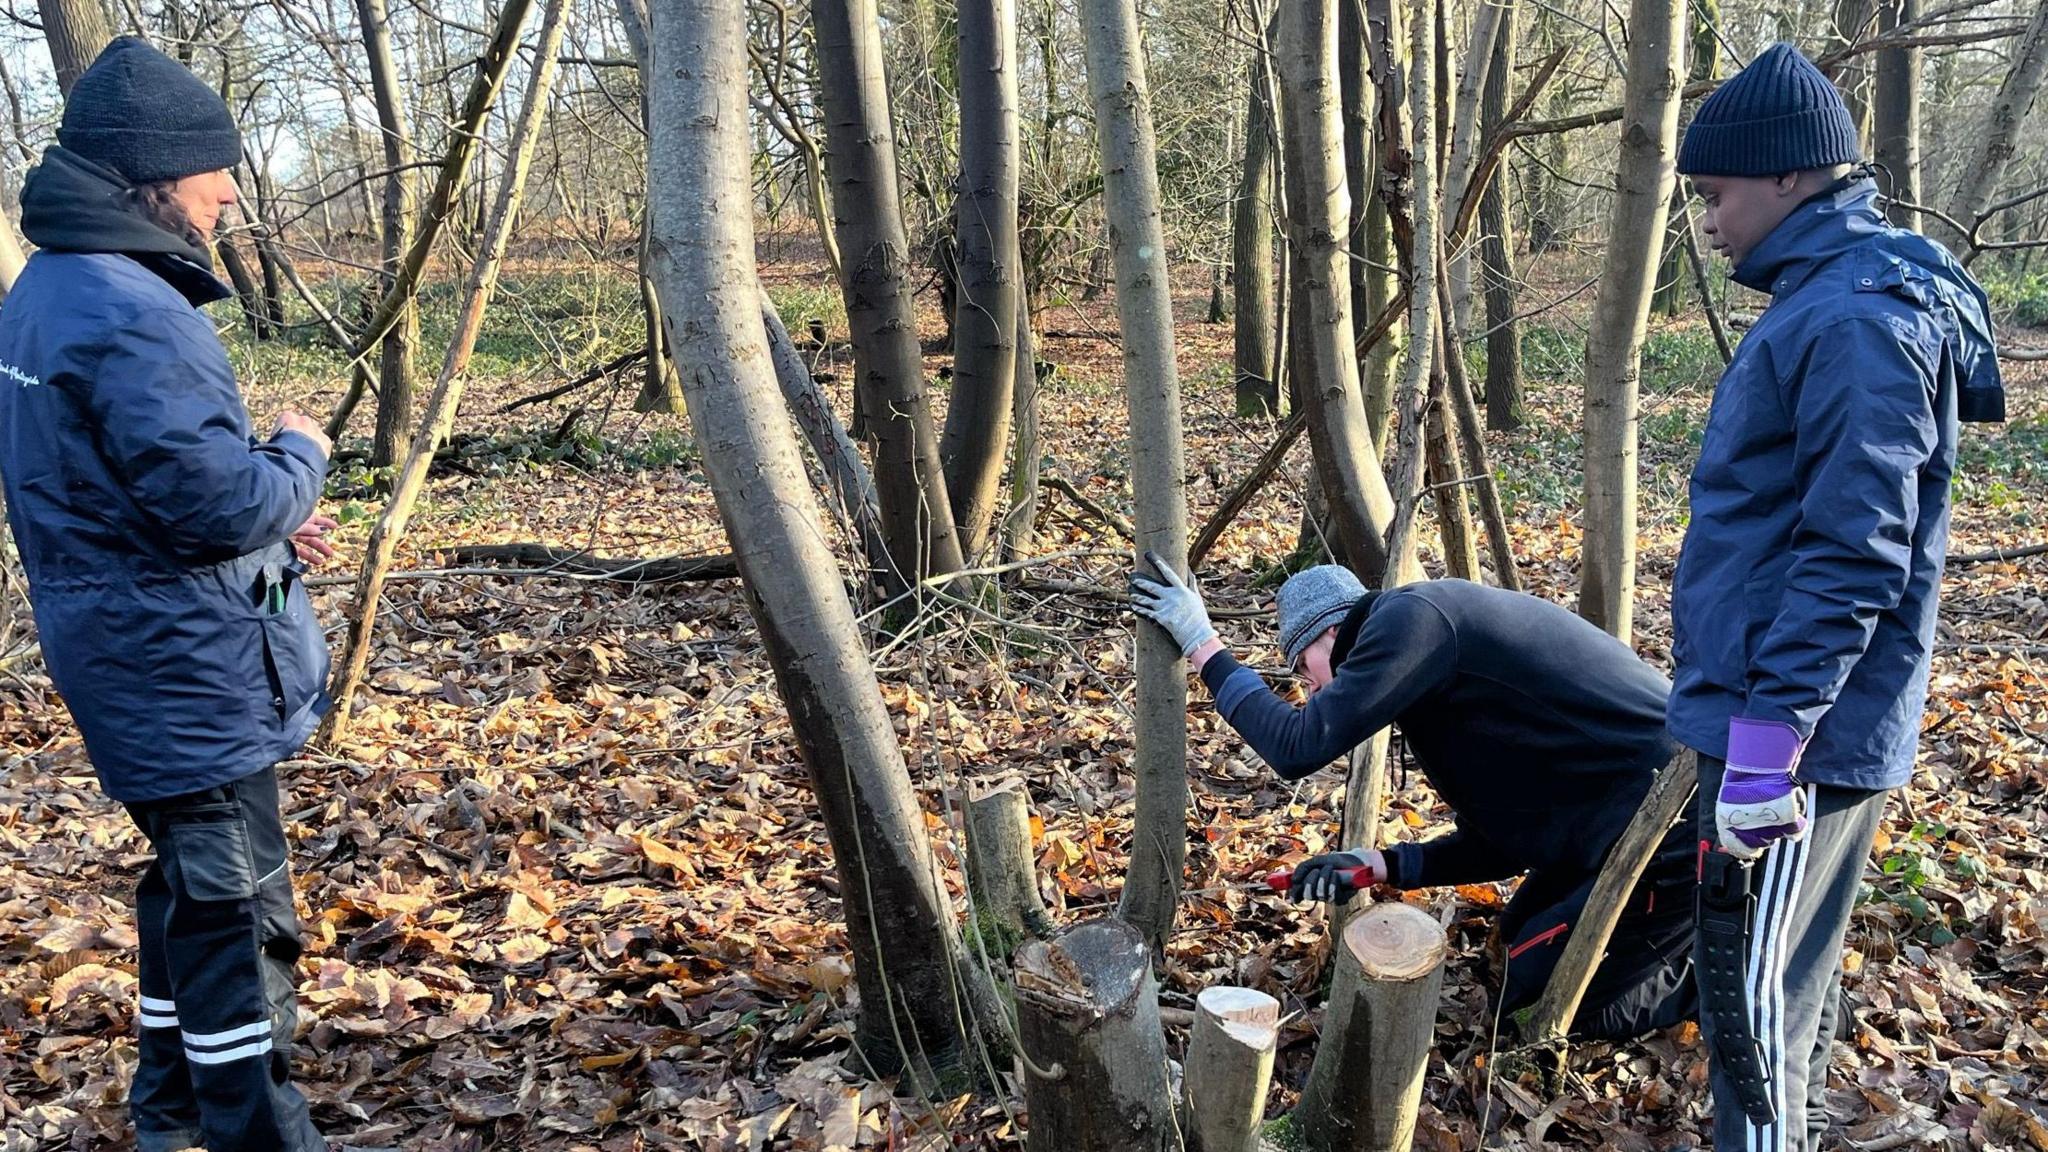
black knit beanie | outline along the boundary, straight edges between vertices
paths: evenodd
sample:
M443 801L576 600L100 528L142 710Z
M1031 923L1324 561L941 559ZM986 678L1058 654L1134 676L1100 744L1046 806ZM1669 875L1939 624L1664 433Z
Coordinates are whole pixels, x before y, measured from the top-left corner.
M1792 45L1778 42L1710 94L1699 107L1686 132L1677 158L1677 171L1686 175L1745 177L1770 176L1861 161L1857 129L1837 88Z
M113 170L137 184L154 183L234 167L242 157L242 142L225 101L187 68L136 36L116 38L77 80L69 94L57 136L61 145L79 156Z

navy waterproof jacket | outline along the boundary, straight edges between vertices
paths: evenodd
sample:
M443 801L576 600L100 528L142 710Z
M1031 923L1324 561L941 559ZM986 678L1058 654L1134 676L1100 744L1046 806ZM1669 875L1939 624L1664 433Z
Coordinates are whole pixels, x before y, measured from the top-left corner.
M1983 292L1939 244L1886 225L1871 182L1857 179L1805 202L1736 268L1735 280L1773 297L1718 384L1690 492L1690 520L1673 587L1675 677L1668 718L1672 735L1706 755L1726 756L1728 720L1737 716L1792 724L1807 741L1798 769L1800 780L1853 788L1893 788L1909 780L1925 701L1947 535L1959 420L2002 420L2003 396Z
M71 709L106 794L126 803L198 791L247 775L294 753L310 735L324 709L328 655L287 537L313 513L327 466L317 444L296 432L257 441L214 326L197 307L230 294L210 272L206 254L122 207L120 178L53 147L23 190L24 233L39 246L0 307L0 475L49 674Z

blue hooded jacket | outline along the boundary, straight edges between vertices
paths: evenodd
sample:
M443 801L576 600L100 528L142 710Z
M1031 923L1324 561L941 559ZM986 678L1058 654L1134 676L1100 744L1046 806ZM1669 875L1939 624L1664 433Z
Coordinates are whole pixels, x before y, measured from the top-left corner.
M39 246L0 307L0 475L49 674L70 707L105 792L116 801L139 802L202 790L261 770L299 749L324 711L328 655L287 537L313 513L327 466L318 445L296 432L257 442L215 328L198 306L227 296L204 250L142 219L120 203L124 180L54 147L23 189L24 233Z
M1806 741L1797 778L1827 785L1876 789L1900 786L1910 778L1927 688L1947 533L1959 420L2002 420L2003 395L1983 292L1943 247L1885 222L1871 182L1854 179L1796 208L1735 270L1735 280L1773 297L1718 384L1690 492L1691 516L1673 587L1675 677L1667 718L1674 737L1707 755L1726 756L1729 719L1738 716L1792 724Z

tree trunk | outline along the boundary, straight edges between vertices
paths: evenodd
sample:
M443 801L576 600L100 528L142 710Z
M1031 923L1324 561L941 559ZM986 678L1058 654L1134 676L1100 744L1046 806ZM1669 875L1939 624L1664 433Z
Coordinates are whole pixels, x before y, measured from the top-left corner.
M1651 306L1653 313L1669 317L1679 316L1686 280L1684 235L1691 227L1688 196L1674 195L1668 208L1667 229ZM1716 76L1719 54L1719 0L1691 0L1694 13L1687 84L1708 82ZM1690 119L1690 108L1681 101L1678 135L1681 140Z
M1350 212L1345 170L1336 45L1336 0L1291 0L1280 7L1276 50L1285 96L1283 100L1289 224L1295 269L1293 277L1305 321L1295 332L1301 346L1295 383L1297 399L1306 409L1317 471L1346 564L1372 585L1391 575L1385 536L1395 512L1365 418L1351 314L1348 237Z
M761 301L764 324L778 385L785 403L825 475L826 485L863 555L869 559L868 578L861 583L870 593L879 590L879 566L887 551L882 539L878 503L873 481L858 448L839 421L823 388L818 384L789 335L770 297L764 292Z
M1471 509L1467 499L1469 473L1460 458L1447 399L1447 376L1443 365L1448 363L1449 350L1438 347L1439 368L1432 374L1427 410L1426 472L1441 538L1445 574L1452 578L1476 582L1482 581ZM1438 339L1444 339L1440 329Z
M235 292L237 302L242 311L252 336L259 341L268 339L270 334L268 316L258 284L238 248L223 236L215 241L214 250L220 264Z
M1410 16L1411 57L1408 90L1413 141L1408 175L1411 198L1409 213L1411 256L1409 327L1411 337L1396 398L1396 461L1390 486L1394 504L1392 521L1385 534L1389 569L1404 575L1385 581L1388 586L1408 582L1415 567L1415 527L1424 471L1428 382L1437 347L1438 278L1444 238L1440 235L1437 167L1436 66L1434 0L1417 0Z
M2020 128L2048 75L2048 4L2037 4L2029 25L1980 129L1967 139L1975 141L1975 150L1965 157L1949 214L1966 229L1977 226L2018 146ZM1945 228L1941 237L1966 263L1976 256L1968 237Z
M1040 438L1039 394L1044 382L1039 375L1028 286L1018 292L1016 380L1013 390L1013 438L1009 508L1004 517L1004 562L1011 562L1031 554L1034 543L1040 477L1044 453Z
M639 287L646 346L642 385L633 405L635 412L682 416L685 412L685 403L672 357L668 355L664 345L661 303L651 277L651 210L643 206L637 252ZM650 76L648 13L644 0L617 0L617 9L640 77ZM649 128L647 87L643 78L640 97L640 112L643 128ZM829 223L821 215L820 225L829 235Z
M495 288L551 90L567 0L549 0L533 74L512 147L512 157L497 196L495 213L469 273L456 330L428 403L424 420L413 438L385 509L372 530L358 574L349 633L330 691L334 702L324 723L323 739L330 744L346 739L354 693L364 677L374 634L382 587L438 447L451 432L465 384L463 377Z
M649 202L655 215L656 274L693 427L798 747L818 799L836 865L862 1007L856 1042L878 1072L909 1068L921 1091L957 1090L960 1071L973 1066L976 1040L1001 1037L987 975L966 959L930 847L930 837L832 554L770 371L754 258L751 146L745 115L748 75L744 8L724 0L678 0L653 6Z
M412 146L406 119L406 103L393 56L386 0L356 0L367 55L386 166L381 226L384 293L396 290L406 253L412 242L416 194L411 170ZM395 322L383 336L380 350L375 429L371 462L376 467L390 467L411 435L415 347L418 335L417 307L408 299Z
M1181 410L1166 243L1163 234L1151 105L1135 9L1127 0L1083 0L1080 7L1089 85L1104 178L1104 208L1115 278L1130 432L1129 450L1138 556L1151 552L1184 571L1187 537ZM1155 951L1164 949L1177 908L1187 841L1186 676L1177 647L1162 629L1142 624L1136 631L1135 771L1137 796L1130 864L1117 915L1138 927Z
M1361 0L1337 0L1337 61L1346 185L1349 196L1349 217L1345 245L1349 278L1354 355L1363 356L1367 338L1377 316L1368 306L1377 273L1370 262L1370 210L1374 198L1369 194L1377 175L1377 89L1372 79L1366 15ZM1360 359L1360 390L1365 388L1365 363ZM1371 401L1368 394L1368 426L1370 430Z
M1000 953L994 958L1007 961L1017 945L1027 938L1043 938L1054 926L1040 896L1031 837L1029 797L1022 778L1013 776L970 784L964 806L965 863L973 905L973 921L985 944Z
M1501 163L1487 180L1479 206L1480 254L1485 302L1487 361L1485 385L1488 428L1500 432L1516 431L1526 422L1519 320L1515 317L1517 279L1508 169ZM1507 105L1509 80L1517 45L1517 13L1505 14L1483 91L1481 119L1487 133L1495 131L1503 120Z
M926 576L956 571L964 565L928 399L910 280L913 263L904 229L879 20L874 0L815 0L812 7L833 199L834 226L844 259L843 291L867 431L874 439L874 470L892 565L889 588L897 594Z
M1336 951L1336 966L1321 1037L1294 1121L1310 1152L1406 1152L1412 1146L1417 1110L1432 1047L1448 940L1442 927L1426 913L1403 902L1377 905L1350 920Z
M1870 67L1866 56L1848 58L1832 77L1842 94L1858 136L1859 144L1869 139L1870 117ZM1887 0L1835 0L1833 19L1827 42L1830 50L1849 46L1868 36L1872 29L1872 5Z
M1025 1066L1021 1079L1030 1120L1026 1152L1179 1152L1181 1145L1167 1077L1167 1056L1148 944L1142 933L1126 921L1106 918L1078 924L1048 941L1030 941L1019 951L1016 967L1019 1045Z
M1373 183L1353 189L1354 196L1368 200L1364 251L1367 273L1366 307L1375 319L1395 307L1401 290L1398 265L1405 254L1397 250L1387 201L1380 188L1406 171L1388 166L1382 158L1410 148L1407 101L1408 40L1402 5L1391 0L1366 0L1369 50L1374 82L1378 149L1373 167ZM1404 318L1389 326L1385 336L1366 352L1361 372L1367 419L1376 458L1385 459L1399 365L1405 357L1409 339Z
M1886 48L1877 53L1873 105L1872 156L1883 174L1892 203L1887 206L1888 217L1895 226L1918 231L1920 227L1919 213L1897 203L1921 204L1921 152L1920 141L1922 48L1915 46ZM1879 0L1880 33L1919 19L1920 0Z
M1233 241L1235 409L1239 417L1276 417L1280 409L1275 361L1275 302L1272 187L1274 150L1270 125L1275 117L1266 83L1267 69L1256 51L1248 67L1249 110L1246 121L1244 157L1233 214Z
M1477 154L1483 139L1482 102L1496 61L1504 27L1513 24L1516 0L1481 0L1472 18L1471 38L1456 89L1452 137L1450 141L1441 208L1448 236L1449 261L1447 267L1453 306L1447 321L1455 320L1454 328L1461 332L1468 329L1471 312L1471 247L1456 222L1473 218L1462 210L1477 168ZM1512 67L1511 57L1502 67ZM1448 86L1448 74L1441 81Z
M1198 994L1185 1067L1183 1121L1188 1152L1260 1152L1261 1128L1278 1038L1281 1006L1272 996L1249 988L1216 985Z
M1444 396L1450 408L1466 473L1475 480L1473 486L1488 540L1488 547L1498 585L1505 590L1520 591L1521 586L1506 517L1486 448L1474 393L1466 374L1462 356L1444 356L1447 384ZM1447 285L1439 284L1439 308L1447 310Z
M960 80L960 192L955 208L959 286L952 393L942 444L944 475L964 558L983 553L999 495L1008 445L1014 395L1019 254L1017 229L1019 158L1015 11L1011 0L960 0L957 11Z
M1641 347L1672 187L1685 40L1683 0L1632 0L1628 68L1612 214L1600 288L1587 346L1584 409L1585 493L1579 614L1627 643L1631 636L1636 529L1638 398Z
M61 96L67 96L79 75L84 72L113 39L101 0L38 0L37 6Z

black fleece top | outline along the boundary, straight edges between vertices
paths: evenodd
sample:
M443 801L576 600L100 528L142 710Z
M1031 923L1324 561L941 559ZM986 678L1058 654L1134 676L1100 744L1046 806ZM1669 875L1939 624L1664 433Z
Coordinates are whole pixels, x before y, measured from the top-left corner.
M1456 814L1456 827L1448 835L1387 848L1391 883L1404 888L1498 880L1527 871L1549 872L1552 878L1595 872L1645 796L1655 773L1677 749L1663 727L1669 682L1619 641L1562 607L1539 598L1456 580L1438 580L1365 596L1340 628L1333 680L1302 708L1290 706L1226 652L1210 658L1201 671L1223 717L1284 779L1298 779L1334 761L1381 728L1395 723L1433 787Z

